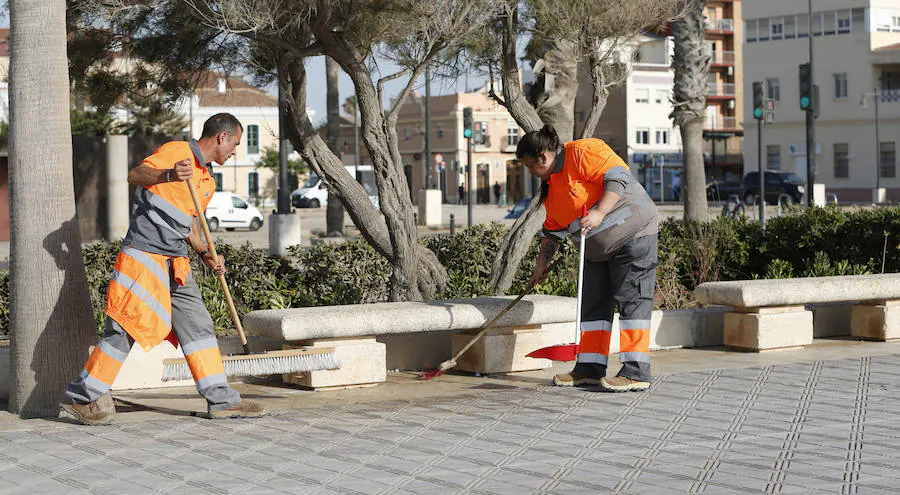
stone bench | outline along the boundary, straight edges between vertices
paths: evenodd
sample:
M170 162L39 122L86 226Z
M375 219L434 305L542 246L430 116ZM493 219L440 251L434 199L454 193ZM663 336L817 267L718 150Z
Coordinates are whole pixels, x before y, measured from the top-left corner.
M725 314L724 342L727 346L755 351L809 345L813 337L813 316L807 305L840 302L854 303L851 312L851 335L859 338L883 341L900 338L900 274L873 275L711 282L700 284L694 294L698 302L708 305L731 306L733 311Z
M376 384L385 381L387 368L399 367L415 369L438 365L453 355L469 341L481 326L499 314L515 297L509 296L418 302L398 302L253 311L245 316L243 324L248 334L283 340L286 348L302 346L333 347L342 364L341 369L285 375L285 381L313 389L341 388ZM536 349L569 341L574 334L574 326L576 302L574 298L543 295L528 295L496 323L492 330L469 349L458 362L457 370L485 373L500 373L542 369L551 366L550 360L527 358L526 354ZM388 357L386 342L390 343L393 359Z

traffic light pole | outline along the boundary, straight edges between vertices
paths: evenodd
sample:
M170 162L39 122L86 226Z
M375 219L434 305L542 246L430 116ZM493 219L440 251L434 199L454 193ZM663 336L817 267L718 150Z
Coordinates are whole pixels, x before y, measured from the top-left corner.
M468 194L467 205L468 226L471 227L473 223L473 204L475 201L475 191L474 187L475 179L475 174L473 160L473 141L471 137L466 139L467 143L467 153L468 187L467 196Z
M759 215L760 225L763 231L765 230L766 217L765 184L765 171L763 167L763 160L762 156L763 148L763 119L757 119L758 129L758 156L759 178Z
M806 144L807 198L807 206L811 207L814 206L813 187L815 180L815 168L814 164L815 144L815 117L813 108L815 104L811 104L806 111ZM814 86L813 55L814 35L813 31L812 10L812 0L808 0L808 20L809 54L810 89Z

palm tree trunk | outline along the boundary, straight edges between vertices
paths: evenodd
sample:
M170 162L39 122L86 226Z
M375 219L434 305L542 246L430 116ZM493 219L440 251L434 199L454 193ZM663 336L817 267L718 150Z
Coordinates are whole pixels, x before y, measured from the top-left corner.
M709 55L705 44L706 28L706 21L703 10L708 0L690 0L686 14L672 24L672 31L675 44L675 51L673 63L675 70L673 93L675 106L671 116L675 124L680 127L682 135L684 170L683 179L684 209L684 220L689 221L703 221L707 215L707 203L705 189L705 172L703 156L703 140L702 131L705 113L707 86L707 77L709 70Z
M10 0L11 52L15 54L10 61L10 165L11 243L10 319L11 383L9 409L25 417L53 417L58 415L58 403L67 381L76 376L88 355L89 346L96 341L96 330L85 275L73 193L72 148L69 114L65 16L67 3L63 0Z
M339 90L339 65L330 57L325 56L326 66L327 132L328 146L335 155L342 156L339 147L340 115ZM329 187L326 215L326 234L331 236L334 232L343 235L343 227L344 211L343 206L333 188Z

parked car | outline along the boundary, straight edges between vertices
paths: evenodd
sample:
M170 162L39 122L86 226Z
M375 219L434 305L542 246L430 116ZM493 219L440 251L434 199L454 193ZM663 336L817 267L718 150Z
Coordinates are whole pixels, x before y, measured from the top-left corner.
M291 197L291 204L297 208L317 208L327 206L328 191L325 182L313 171L307 181L298 189L292 192ZM370 165L360 165L358 166L350 165L344 167L352 177L355 175L358 182L363 186L374 206L378 208L378 194L373 167Z
M235 228L249 228L252 232L257 230L263 226L263 214L254 206L249 204L241 197L233 193L217 191L213 196L206 210L207 221L210 231L217 231L220 227L232 232Z
M525 211L533 198L530 197L519 200L510 210L509 208L508 213L504 218L507 219L516 219L520 217Z
M791 172L775 171L765 171L765 199L767 204L777 204L779 196L785 193L788 197L787 201L790 203L801 203L805 192L805 188L804 181L799 177ZM740 191L741 198L748 204L752 204L755 197L759 196L759 172L749 172L745 176L741 184Z
M737 181L733 182L718 180L708 180L707 182L706 189L707 199L714 201L727 201L731 195L739 194L741 183Z

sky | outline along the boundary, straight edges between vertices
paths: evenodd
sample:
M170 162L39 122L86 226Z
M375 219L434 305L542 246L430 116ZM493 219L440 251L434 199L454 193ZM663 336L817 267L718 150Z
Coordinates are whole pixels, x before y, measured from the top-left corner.
M327 117L326 98L325 56L311 58L307 63L308 89L307 105L314 110L313 124L324 123ZM438 79L432 79L431 88L431 95L436 96L466 91L466 78L462 77L454 81ZM406 84L409 78L400 78L385 84L385 108L390 108L390 98L397 96ZM340 101L342 106L346 98L354 94L353 84L349 77L342 70L339 83ZM484 84L486 77L479 75L469 75L468 80L469 90L473 90ZM424 77L420 77L414 88L420 95L425 95L425 84ZM386 74L397 70L396 66L387 62L382 65L382 69ZM373 80L377 81L377 77L373 76Z

